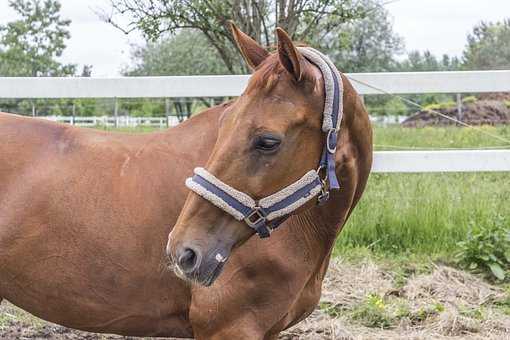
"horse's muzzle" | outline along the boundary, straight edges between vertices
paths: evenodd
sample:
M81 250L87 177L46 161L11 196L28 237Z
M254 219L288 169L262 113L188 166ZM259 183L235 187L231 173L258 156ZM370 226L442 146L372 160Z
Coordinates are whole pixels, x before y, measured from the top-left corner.
M195 250L191 248L185 248L181 247L177 252L177 261L176 263L182 271L184 273L193 273L200 264L201 259L200 253Z
M182 279L187 281L205 286L211 286L221 273L224 265L228 257L229 251L221 249L215 248L211 251L208 251L204 256L202 251L198 247L188 246L177 246L173 251L170 242L167 248L167 255L169 258L171 263L171 267L177 276Z

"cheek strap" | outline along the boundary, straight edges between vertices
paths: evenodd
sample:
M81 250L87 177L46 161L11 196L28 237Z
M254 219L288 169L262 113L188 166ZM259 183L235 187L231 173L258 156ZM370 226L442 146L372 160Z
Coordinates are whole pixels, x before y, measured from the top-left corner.
M185 183L188 188L217 207L223 210L232 216L237 220L245 222L250 228L254 229L261 238L268 237L272 230L276 229L290 214L305 204L321 192L323 188L323 184L316 170L311 170L297 181L275 193L271 195L256 201L246 194L235 189L220 180L203 168L195 168L193 177L188 178Z

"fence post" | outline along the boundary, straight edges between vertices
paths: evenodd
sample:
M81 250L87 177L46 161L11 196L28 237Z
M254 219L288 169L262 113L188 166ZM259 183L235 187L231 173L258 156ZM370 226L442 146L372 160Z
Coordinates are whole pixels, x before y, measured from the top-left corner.
M73 100L72 109L72 119L71 124L74 125L75 125L75 120L76 110L75 103Z
M118 100L116 96L114 99L114 127L117 128L118 128Z
M457 120L462 121L463 117L462 102L462 96L459 92L456 96L457 100Z
M32 117L35 117L36 115L36 111L35 104L32 100Z
M170 127L170 123L169 119L170 113L170 102L169 98L166 98L165 101L165 106L166 124L167 128Z

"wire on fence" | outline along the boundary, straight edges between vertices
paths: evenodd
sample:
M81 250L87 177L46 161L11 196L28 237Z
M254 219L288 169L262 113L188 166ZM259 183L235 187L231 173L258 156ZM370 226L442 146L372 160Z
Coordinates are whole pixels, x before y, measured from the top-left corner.
M508 144L504 147L510 146L510 140L498 135L493 134L484 130L480 128L469 124L444 114L436 110L428 109L428 111L437 115L466 127L470 128L474 130ZM347 78L353 81L380 92L380 93L388 95L398 99L408 104L416 107L422 110L426 109L423 106L413 101L398 95L393 94L382 89L347 75L346 76Z

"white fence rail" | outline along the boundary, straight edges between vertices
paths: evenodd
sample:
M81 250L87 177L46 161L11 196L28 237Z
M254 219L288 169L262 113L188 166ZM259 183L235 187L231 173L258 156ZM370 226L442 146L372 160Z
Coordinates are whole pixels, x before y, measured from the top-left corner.
M230 75L226 76L185 76L151 77L93 78L48 78L0 77L0 98L162 98L185 97L211 97L238 96L246 86L249 76L245 75ZM495 92L510 92L510 70L497 71L434 72L384 73L368 73L346 74L351 78L395 94L432 93L472 93ZM361 95L377 94L381 92L353 81L353 85Z
M110 116L87 116L83 117L79 116L74 117L70 116L41 116L41 118L56 122L70 124L85 127L103 126L108 127L137 127L142 126L146 127L161 128L172 126L179 124L179 120L176 116L158 117L142 117L120 116L116 117Z
M50 115L48 116L40 116L40 118L56 122L69 124L84 127L104 126L109 127L129 127L133 128L138 127L143 127L164 128L174 126L180 123L179 119L175 116L147 117L125 116L103 116L60 116ZM381 125L398 124L404 121L407 116L371 116L370 119L373 124Z
M397 172L402 173L437 172L483 172L510 171L510 150L449 150L445 151L379 151L374 153L374 162L372 172L389 173L393 173Z
M0 78L0 98L153 98L192 97L218 97L239 95L247 84L248 76L205 76L106 78ZM391 73L371 73L347 74L353 81L354 86L361 95L380 94L377 89L382 89L386 92L396 94L429 93L465 93L510 92L510 70L497 71L445 72ZM447 151L387 151L375 152L373 172L437 172L510 171L510 150L451 150ZM146 123L160 126L166 123L166 117L151 118L129 117L75 117L75 123L82 119L81 125L115 125L115 118L119 126L129 126L142 123L138 119L148 119ZM65 122L72 123L73 118L69 117ZM366 87L363 83L372 85ZM53 118L58 121L63 119Z

